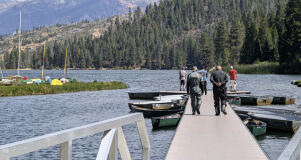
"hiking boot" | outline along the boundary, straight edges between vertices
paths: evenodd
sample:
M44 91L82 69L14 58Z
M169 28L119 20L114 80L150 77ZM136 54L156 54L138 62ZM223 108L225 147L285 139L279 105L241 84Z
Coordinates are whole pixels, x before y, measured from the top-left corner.
M198 109L196 110L197 114L200 114L200 110Z
M216 113L215 116L219 116L220 114L221 113Z
M225 109L220 110L222 111L224 115L227 115L227 113Z

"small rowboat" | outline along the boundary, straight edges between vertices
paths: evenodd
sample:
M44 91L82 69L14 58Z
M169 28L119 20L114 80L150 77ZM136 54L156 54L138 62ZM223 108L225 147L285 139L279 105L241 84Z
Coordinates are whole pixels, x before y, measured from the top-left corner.
M158 92L131 92L129 93L128 94L130 99L136 99L151 100L155 98L153 97L156 97L160 95L160 93Z
M156 129L168 127L176 127L178 124L181 118L181 114L177 113L175 114L169 115L158 117L153 117L152 119L152 123L153 129Z
M237 98L233 98L228 100L229 104L240 105L241 105L241 101L239 97L235 97Z
M134 106L132 106L132 112L139 112L143 113L144 117L146 118L157 117L164 116L177 113L185 111L184 110L184 108L178 108L178 107L167 109L162 110L152 109L145 108Z
M248 128L253 135L256 136L264 135L266 132L267 124L264 122L254 119L247 119L243 121L245 122L244 123Z
M158 108L167 108L167 109L174 106L172 101L168 100L164 100L162 101L150 101L140 102L128 103L128 105L130 109L131 110L132 110L132 106L136 106L144 108L152 109L157 107Z
M272 105L273 104L284 104L282 105L294 104L296 99L297 98L291 97L273 97Z
M185 105L187 101L187 99L182 99L178 100L171 101L171 100L154 101L137 102L132 103L128 103L128 105L131 111L133 108L133 106L144 108L151 109L161 110L165 109L176 108L184 108Z

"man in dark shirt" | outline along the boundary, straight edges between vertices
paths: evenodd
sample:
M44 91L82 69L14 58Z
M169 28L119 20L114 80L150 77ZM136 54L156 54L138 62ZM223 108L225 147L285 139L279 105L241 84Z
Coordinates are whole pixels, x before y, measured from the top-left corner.
M219 116L220 114L220 110L226 115L227 113L225 109L226 107L226 98L227 90L226 83L228 82L228 78L225 72L222 71L222 67L221 66L217 66L216 69L217 70L213 72L210 78L210 80L213 85L214 103L215 110L216 112L216 116Z

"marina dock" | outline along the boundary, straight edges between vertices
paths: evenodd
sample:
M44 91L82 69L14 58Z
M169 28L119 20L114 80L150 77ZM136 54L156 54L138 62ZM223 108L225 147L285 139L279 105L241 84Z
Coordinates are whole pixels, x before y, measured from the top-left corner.
M263 160L268 160L267 156L261 148L253 136L235 113L229 106L226 108L228 115L224 116L222 112L220 116L215 116L213 94L210 90L208 94L202 97L203 104L200 109L201 113L200 115L192 115L190 99L189 99L183 116L178 126L177 130L173 139L166 157L166 160L181 160L185 159L194 160Z

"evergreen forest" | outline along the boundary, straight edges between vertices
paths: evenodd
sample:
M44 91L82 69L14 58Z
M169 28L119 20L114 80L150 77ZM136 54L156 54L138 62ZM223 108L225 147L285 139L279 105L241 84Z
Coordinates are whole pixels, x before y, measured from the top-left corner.
M90 35L80 36L76 35L61 41L56 41L50 44L46 43L45 69L63 68L65 63L66 47L68 56L68 68L89 69L113 68L126 69L140 68L151 69L178 69L184 66L205 66L208 68L218 65L227 66L241 64L251 64L263 62L275 62L281 65L281 73L301 73L301 0L163 0L158 3L148 5L144 11L139 7L134 10L129 9L128 20L120 20L118 17L111 20L111 25L105 33L98 38L94 38ZM21 67L37 69L41 68L42 63L43 47L33 52L21 52ZM11 52L7 52L4 57L5 67L11 69L17 68L18 50L17 45Z

